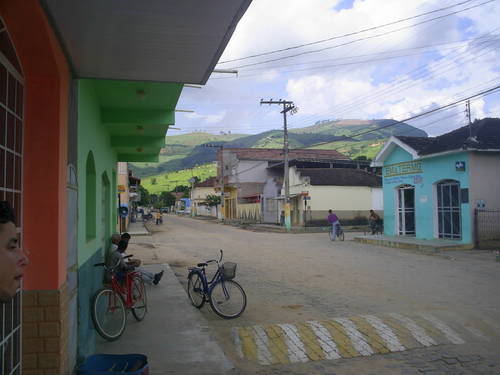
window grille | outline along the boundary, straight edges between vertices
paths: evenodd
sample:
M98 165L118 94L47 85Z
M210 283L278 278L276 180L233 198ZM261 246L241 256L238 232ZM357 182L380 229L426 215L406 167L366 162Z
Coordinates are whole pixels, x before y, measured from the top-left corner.
M2 21L0 19L0 200L6 200L10 202L15 211L20 239L22 240L22 219L21 215L22 199L22 168L23 134L24 81L20 71L20 65L6 29ZM21 362L21 291L19 290L14 299L7 303L0 303L0 374L5 375L17 375L22 373Z

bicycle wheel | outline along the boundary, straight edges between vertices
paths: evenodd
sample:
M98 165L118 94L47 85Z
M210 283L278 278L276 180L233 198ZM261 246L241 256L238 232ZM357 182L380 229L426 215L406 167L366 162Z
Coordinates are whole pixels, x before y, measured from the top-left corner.
M140 277L134 277L132 284L132 306L131 310L134 317L137 321L142 321L147 313L147 298L146 291L143 279Z
M246 307L247 299L246 295L242 287L236 282L232 280L218 282L211 291L209 302L212 308L216 314L226 319L231 319L239 317L242 314Z
M342 241L346 240L345 239L344 232L342 229L337 233L337 237Z
M94 325L99 335L108 341L113 341L119 338L125 330L126 320L126 315L125 306L121 296L113 290L109 288L102 288L95 293L93 300L91 314Z
M191 273L188 277L188 285L187 289L189 297L193 306L197 308L201 308L205 302L205 298L203 290L203 284L201 276L197 273Z

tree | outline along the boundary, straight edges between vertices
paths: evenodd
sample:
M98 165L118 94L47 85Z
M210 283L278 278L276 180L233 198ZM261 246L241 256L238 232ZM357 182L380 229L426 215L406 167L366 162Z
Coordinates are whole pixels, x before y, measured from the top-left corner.
M160 198L159 198L162 203L162 207L170 207L175 205L175 198L172 194L171 192L164 191L160 194Z
M206 196L205 201L204 200L201 204L206 206L213 207L215 206L216 208L216 216L218 216L218 211L217 207L221 204L221 197L220 195L210 194Z
M145 188L141 185L139 185L140 200L139 200L138 204L141 206L148 206L150 202L150 195L147 189Z
M189 195L190 191L191 190L189 186L183 185L178 185L171 191L174 192L182 192L187 193L184 195Z

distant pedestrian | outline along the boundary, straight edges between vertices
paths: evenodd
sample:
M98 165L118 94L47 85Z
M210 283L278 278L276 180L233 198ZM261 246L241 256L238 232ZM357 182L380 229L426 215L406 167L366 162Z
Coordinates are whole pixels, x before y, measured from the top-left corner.
M371 230L373 235L376 233L382 221L380 217L374 210L370 210L369 218L368 219Z
M339 220L337 216L331 209L328 210L329 215L327 216L327 220L331 225L331 237L333 241L335 241L337 236L337 226L341 224L340 223Z

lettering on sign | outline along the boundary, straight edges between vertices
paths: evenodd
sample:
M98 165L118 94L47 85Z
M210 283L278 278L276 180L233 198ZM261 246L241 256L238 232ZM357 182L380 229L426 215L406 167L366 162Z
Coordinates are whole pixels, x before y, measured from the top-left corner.
M407 162L386 166L384 168L384 177L388 177L404 175L422 173L422 161L413 161L411 162Z

